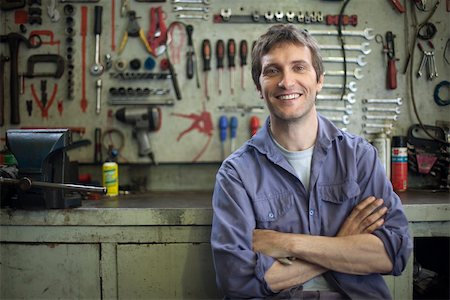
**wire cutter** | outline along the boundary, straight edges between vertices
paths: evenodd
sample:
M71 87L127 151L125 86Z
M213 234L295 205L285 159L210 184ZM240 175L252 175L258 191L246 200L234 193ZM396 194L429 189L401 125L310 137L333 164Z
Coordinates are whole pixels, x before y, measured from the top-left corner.
M122 39L119 49L119 55L123 51L127 43L128 39L128 37L139 37L144 44L147 50L150 54L154 55L154 53L146 38L144 31L139 25L137 21L137 19L136 12L131 10L127 12L128 16L128 21L127 28Z

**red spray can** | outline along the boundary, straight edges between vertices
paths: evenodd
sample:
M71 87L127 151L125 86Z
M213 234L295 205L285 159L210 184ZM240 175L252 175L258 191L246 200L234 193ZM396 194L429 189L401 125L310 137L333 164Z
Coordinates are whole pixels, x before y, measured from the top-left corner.
M407 144L407 137L403 136L393 136L392 138L391 169L391 182L395 191L401 192L407 190L408 178L408 167Z

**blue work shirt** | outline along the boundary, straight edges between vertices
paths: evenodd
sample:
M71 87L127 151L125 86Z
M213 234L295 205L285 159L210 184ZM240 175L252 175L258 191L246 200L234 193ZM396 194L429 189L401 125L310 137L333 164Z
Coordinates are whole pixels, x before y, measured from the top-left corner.
M383 167L377 157L377 153L374 147L362 138L340 130L324 117L318 115L318 132L312 160L309 191L304 187L291 166L274 143L269 131L269 118L259 132L225 160L217 173L212 202L214 212L213 217L211 239L217 284L226 296L234 298L259 298L275 295L263 277L274 262L274 258L252 251L252 238L254 229L268 229L283 232L327 236L334 237L349 214L358 203L370 195L384 199L384 204L388 209L383 226L372 233L382 240L393 265L391 275L400 275L405 268L412 249L412 241L408 228L408 223L399 198L394 192ZM330 284L347 297L353 299L390 299L391 295L385 282L380 274L355 275L329 271L323 274Z

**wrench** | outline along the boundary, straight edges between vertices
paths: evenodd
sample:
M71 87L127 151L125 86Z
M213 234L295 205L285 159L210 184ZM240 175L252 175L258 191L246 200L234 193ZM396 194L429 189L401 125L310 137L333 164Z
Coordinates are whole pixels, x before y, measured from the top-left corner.
M358 44L350 45L345 45L344 48L345 50L354 51L359 51L366 55L367 55L372 52L371 51L370 47L369 49L370 43L366 42L364 42L359 45ZM325 50L341 50L341 45L320 45L320 49Z
M392 108L388 107L363 107L363 111L368 112L393 112L398 115L399 113L400 115L400 107L396 107Z
M363 78L362 69L358 68L356 68L352 71L354 72L350 71L347 72L347 76L353 76L354 78L359 80ZM340 71L328 71L324 72L325 75L332 76L344 76L345 74L346 73L342 70Z
M363 119L366 120L388 120L397 121L398 119L398 115L391 115L393 116L385 115L363 115Z
M209 14L195 15L182 14L178 14L177 17L179 19L191 19L208 20L209 18Z
M342 84L324 83L323 86L323 88L338 89L342 89L343 87L343 85ZM347 84L346 83L346 88L348 88L351 92L355 92L357 91L356 82L352 81Z
M380 128L391 129L393 128L393 124L389 123L389 124L371 123L363 123L363 127Z
M393 104L402 105L402 98L396 98L392 99L363 99L363 103L368 103L385 104Z
M338 95L320 95L320 94L316 96L318 100L340 100L342 96ZM354 93L348 93L348 94L343 96L343 99L347 101L351 104L354 104L356 101Z
M344 123L342 124L346 125L350 124L350 120L348 115L342 115L342 117L331 116L327 116L327 117L330 121L339 122Z
M347 57L346 60L347 63L355 63L362 67L366 65L368 63L365 61L365 57L364 55L360 55L356 57ZM323 61L326 62L337 62L341 63L345 60L344 59L343 57L323 57Z
M203 4L208 5L210 4L210 0L172 0L172 3L176 4L177 3L182 4L180 3L191 4Z
M363 30L342 30L342 35L347 36L360 36L366 38L367 40L371 40L375 38L374 29L372 28L367 28ZM308 30L308 32L312 35L330 35L337 36L339 35L337 30Z
M372 135L376 134L385 133L386 135L390 135L391 134L391 130L389 130L381 128L368 128L364 129L364 134Z
M207 7L188 7L178 6L174 6L173 9L173 11L190 11L205 12L205 13L209 12L209 8Z
M95 6L94 30L95 38L95 58L94 63L91 67L90 70L90 74L98 76L102 74L104 70L104 66L101 64L100 57L100 40L102 29L102 13L103 7L101 6Z
M102 80L100 79L99 78L96 82L96 89L97 93L96 98L96 114L99 115L101 110L101 100L102 84Z
M322 111L338 111L343 112L348 115L349 115L353 114L352 107L352 105L348 104L344 107L328 106L324 106L316 105L317 110Z

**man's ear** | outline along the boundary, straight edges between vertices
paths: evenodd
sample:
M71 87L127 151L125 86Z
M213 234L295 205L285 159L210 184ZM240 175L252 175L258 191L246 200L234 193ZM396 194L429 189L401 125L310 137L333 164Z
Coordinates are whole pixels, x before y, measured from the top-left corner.
M324 82L324 76L325 75L321 74L318 81L317 86L316 93L318 93L322 90Z

